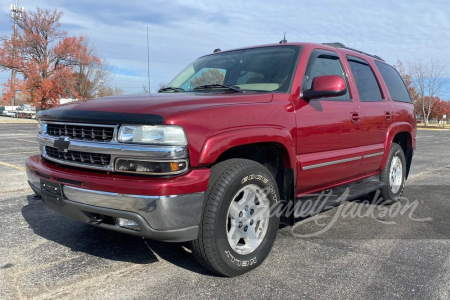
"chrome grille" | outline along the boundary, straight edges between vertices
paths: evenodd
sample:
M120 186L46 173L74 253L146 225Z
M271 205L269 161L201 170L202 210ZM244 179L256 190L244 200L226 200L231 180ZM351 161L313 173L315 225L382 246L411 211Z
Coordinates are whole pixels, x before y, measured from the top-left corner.
M51 136L64 136L69 137L72 139L89 141L93 141L108 142L112 141L114 133L114 127L95 126L89 125L79 124L81 125L73 124L58 124L49 123L47 126L47 134Z
M132 158L154 160L178 160L187 158L187 146L145 145L121 143L116 140L118 129L120 125L100 124L71 123L47 121L42 120L40 126L40 132L38 135L38 140L41 152L43 158L65 165L73 166L87 169L107 171L114 171L114 163L117 158Z
M71 164L76 164L87 165L95 167L105 167L109 165L111 160L111 155L109 154L94 153L86 152L74 151L68 150L67 152L61 151L53 147L45 146L44 150L47 156L54 159L70 163Z

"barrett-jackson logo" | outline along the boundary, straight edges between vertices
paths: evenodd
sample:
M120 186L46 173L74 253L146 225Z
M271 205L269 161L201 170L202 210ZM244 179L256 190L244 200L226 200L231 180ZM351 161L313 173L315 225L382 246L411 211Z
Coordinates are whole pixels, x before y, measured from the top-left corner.
M70 141L68 137L62 138L64 137L60 137L54 140L54 147L58 149L58 151L64 152L68 152L68 149L70 145Z

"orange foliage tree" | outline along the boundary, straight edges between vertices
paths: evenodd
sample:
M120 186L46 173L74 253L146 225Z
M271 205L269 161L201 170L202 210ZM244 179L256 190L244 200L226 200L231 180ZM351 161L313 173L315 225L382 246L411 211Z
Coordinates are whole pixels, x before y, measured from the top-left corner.
M29 103L45 108L57 105L61 97L72 97L79 98L76 88L76 75L74 71L74 67L81 64L101 63L100 59L93 55L89 55L89 51L83 43L83 36L75 37L69 37L65 31L61 30L59 21L63 13L56 10L45 10L38 8L35 12L31 11L24 14L18 21L18 29L16 35L12 35L10 39L4 39L0 47L0 68L14 70L21 75L14 84L11 80L3 84L3 94L4 102L7 103L13 98L16 91L20 91Z
M416 89L425 126L427 126L435 105L441 101L439 97L446 94L448 90L447 87L446 70L446 66L438 61L432 61L426 65L419 61L415 61L409 65L409 73L411 77L412 84Z
M449 119L450 107L450 102L448 101L442 100L438 98L435 102L436 104L434 105L430 115L430 117L435 119L439 121L442 121L445 114L447 120Z
M402 77L407 87L413 101L416 113L418 115L422 118L426 127L428 124L430 119L435 119L440 120L445 113L446 102L439 98L444 95L448 92L448 80L446 77L446 66L438 61L432 61L426 65L420 61L418 61L408 64L408 71L400 60L394 66Z
M422 101L419 96L416 89L413 85L411 75L407 73L406 68L402 62L402 61L398 60L397 63L393 67L398 71L402 78L405 84L413 102L415 110L416 115L420 115L423 120Z
M411 75L407 73L406 69L402 61L398 60L396 65L392 66L398 71L402 78L414 103L418 100L419 97L415 88L412 81Z

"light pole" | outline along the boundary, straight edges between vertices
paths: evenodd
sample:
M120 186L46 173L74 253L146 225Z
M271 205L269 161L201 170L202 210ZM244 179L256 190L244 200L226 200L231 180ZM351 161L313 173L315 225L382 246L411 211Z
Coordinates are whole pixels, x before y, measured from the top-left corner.
M12 18L14 23L13 32L13 61L15 61L15 47L17 28L17 23L18 19L22 17L24 11L24 7L19 7L18 4L18 0L16 0L16 5L12 4L10 6L11 14L11 18ZM11 76L11 78L13 94L12 105L15 106L16 94L15 87L16 71L13 66Z

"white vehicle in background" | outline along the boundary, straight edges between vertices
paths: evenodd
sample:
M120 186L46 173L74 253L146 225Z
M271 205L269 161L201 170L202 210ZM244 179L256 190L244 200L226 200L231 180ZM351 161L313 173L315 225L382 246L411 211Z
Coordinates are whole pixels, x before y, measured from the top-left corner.
M36 107L33 106L29 104L24 104L17 108L17 116L20 118L35 118L36 112Z
M17 116L17 112L15 111L5 110L2 112L2 116L9 117L15 117Z

